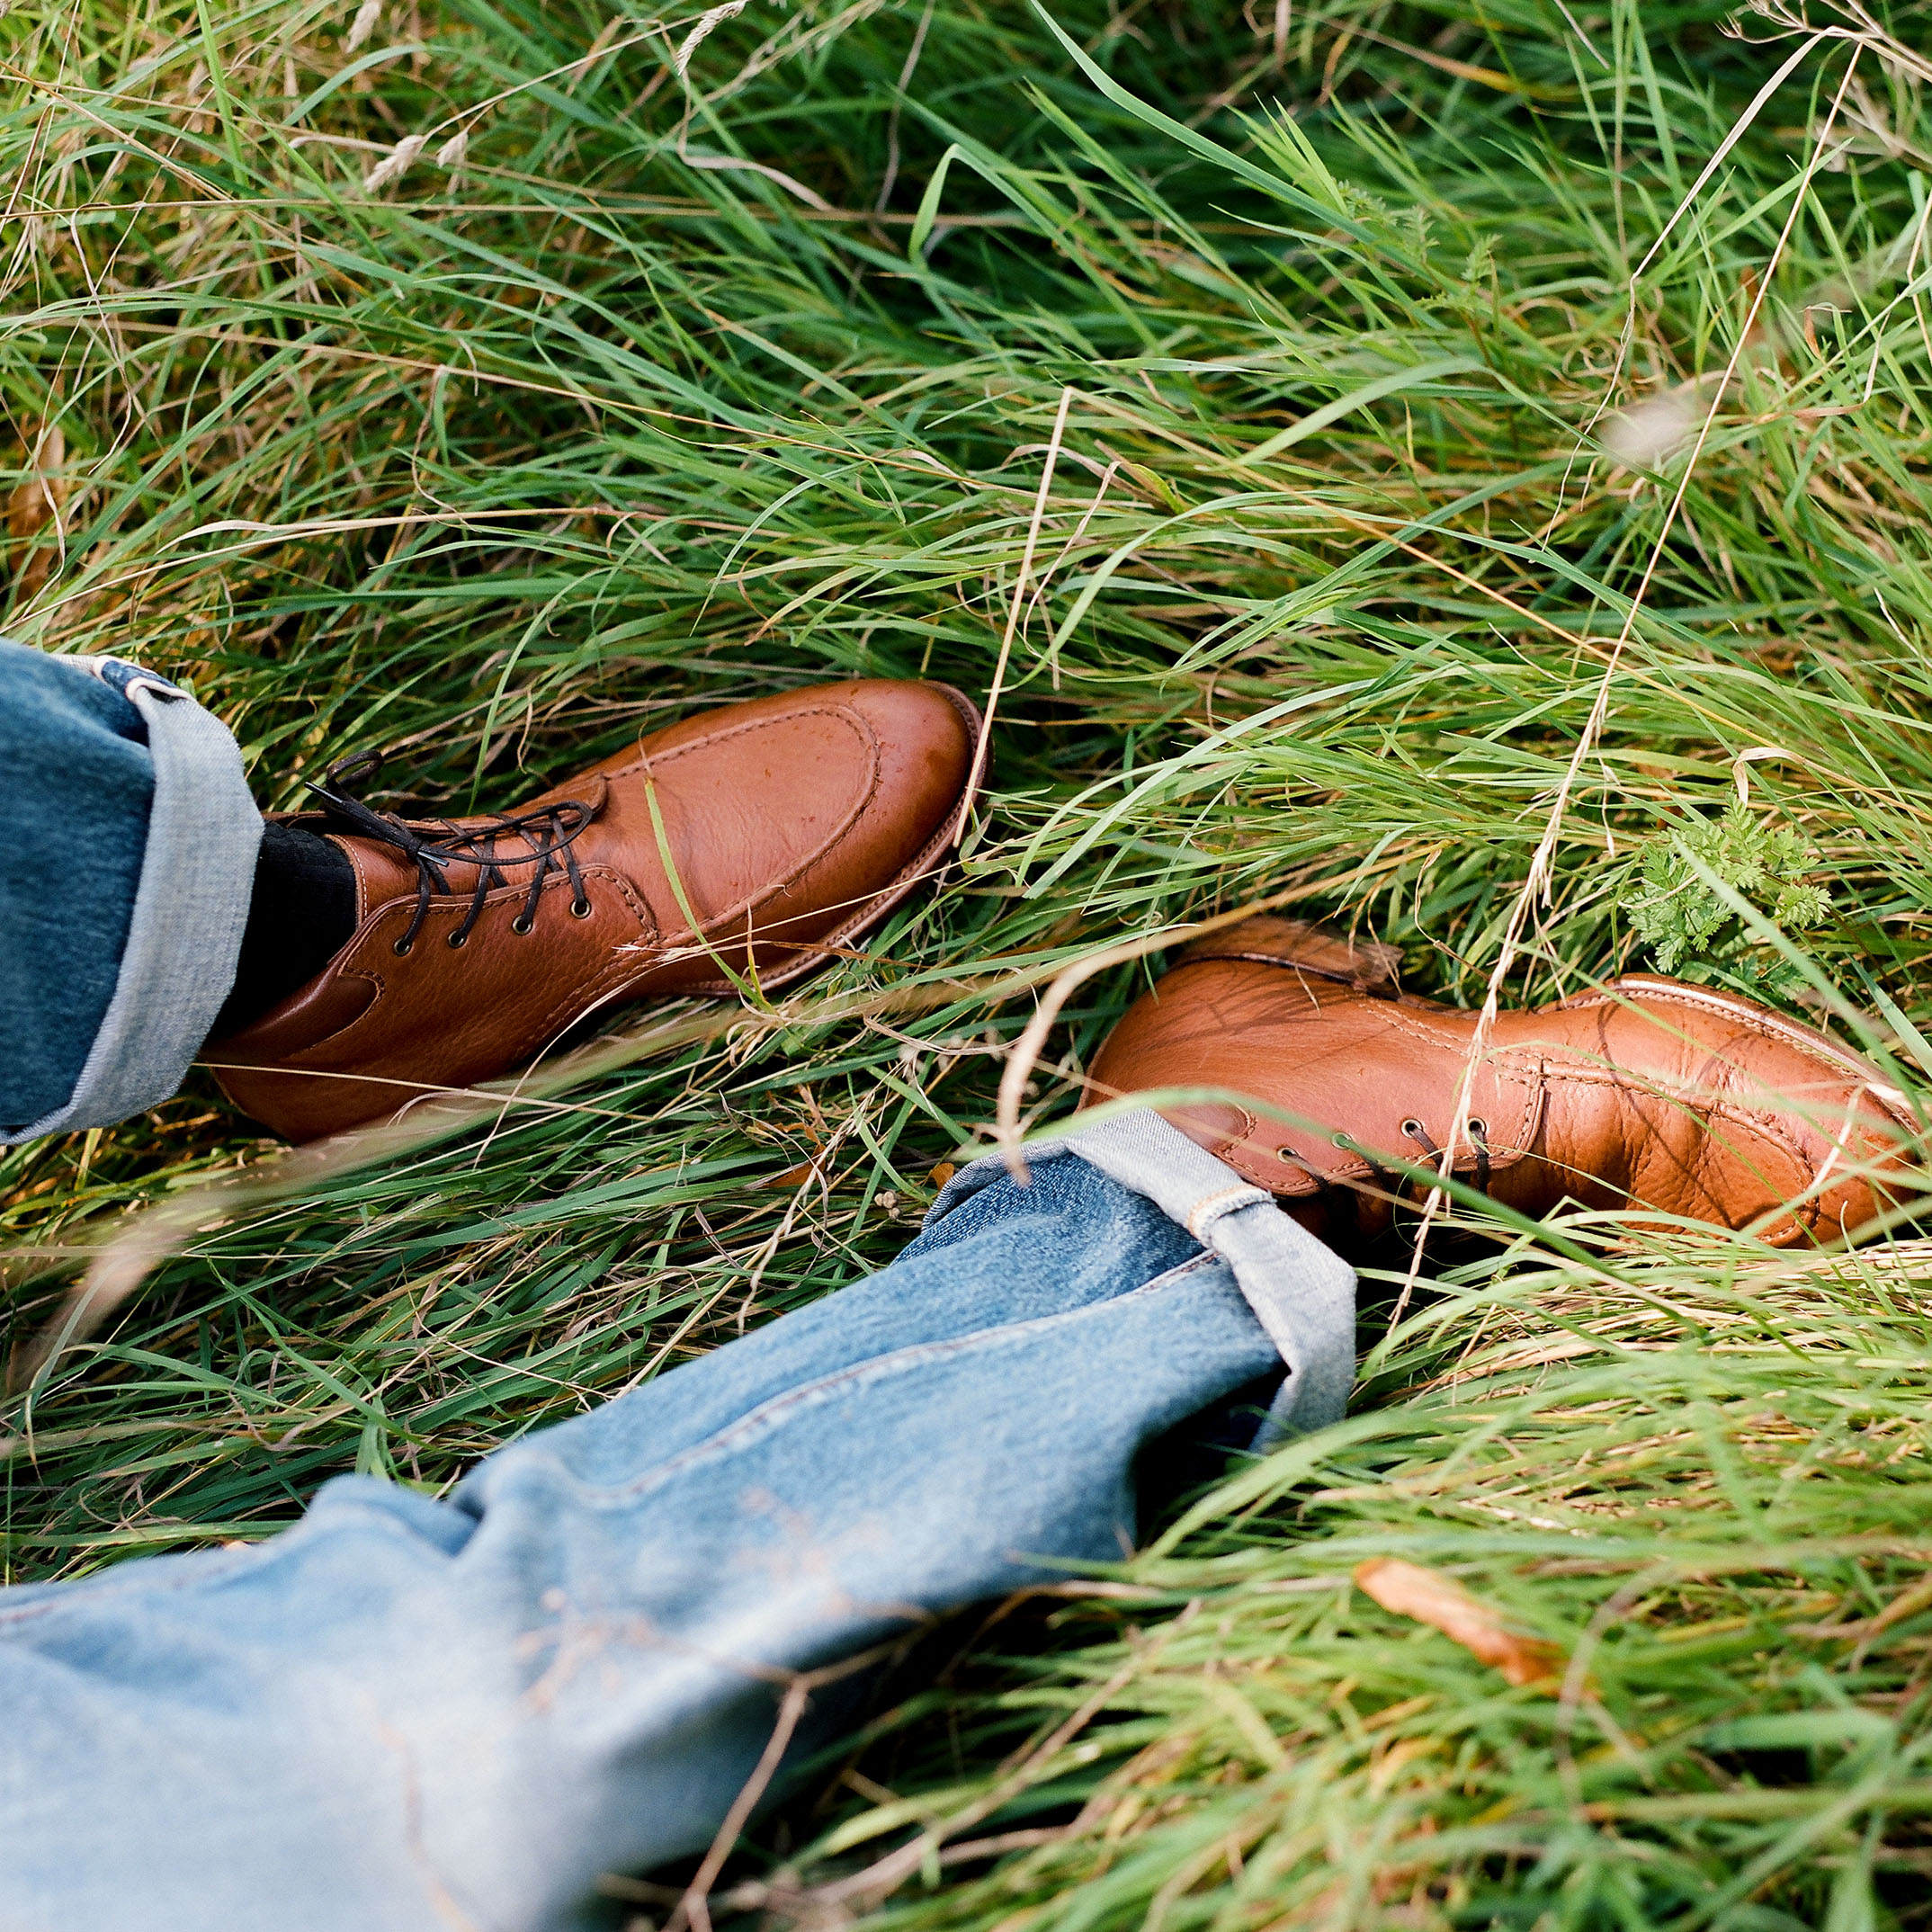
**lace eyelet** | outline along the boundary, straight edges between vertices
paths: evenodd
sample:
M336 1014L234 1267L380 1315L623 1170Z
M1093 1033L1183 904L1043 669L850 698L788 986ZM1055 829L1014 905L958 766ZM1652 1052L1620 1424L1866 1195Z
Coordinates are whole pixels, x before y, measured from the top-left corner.
M1276 1158L1285 1163L1297 1163L1301 1160L1297 1150L1290 1147L1284 1146L1277 1149Z
M468 943L468 935L458 932L452 932L447 936L446 944L452 950L460 949Z
M392 953L398 957L407 956L413 950L414 941L399 939L392 944Z
M511 931L520 936L528 935L533 930L533 921L531 917L521 915L512 919Z
M1410 1116L1400 1123L1400 1131L1406 1136L1412 1138L1419 1138L1425 1131L1424 1123L1418 1119Z
M1470 1131L1473 1134L1486 1137L1489 1131L1488 1123L1482 1117L1473 1115L1469 1117L1467 1124Z
M592 916L594 908L588 898L572 901L568 909L572 917L580 919L586 919Z

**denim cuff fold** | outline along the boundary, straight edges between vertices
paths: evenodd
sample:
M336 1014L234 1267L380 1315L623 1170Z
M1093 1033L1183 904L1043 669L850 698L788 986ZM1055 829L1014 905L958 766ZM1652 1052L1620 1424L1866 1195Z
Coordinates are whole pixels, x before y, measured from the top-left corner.
M151 672L112 657L72 657L61 660L109 684L138 709L147 728L155 783L139 881L112 997L67 1103L22 1127L8 1130L3 1144L13 1145L49 1134L112 1124L157 1105L176 1092L233 984L250 904L263 821L248 790L239 749L228 730L183 689Z
M1289 1369L1254 1446L1339 1422L1344 1415L1355 1373L1355 1274L1351 1266L1279 1208L1273 1198L1149 1110L1140 1110L1085 1128L1076 1120L1068 1134L1024 1149L1028 1163L1075 1155L1153 1203L1203 1246L1227 1261L1250 1309ZM927 1226L944 1217L961 1200L1006 1174L1003 1157L990 1155L953 1175L926 1216Z

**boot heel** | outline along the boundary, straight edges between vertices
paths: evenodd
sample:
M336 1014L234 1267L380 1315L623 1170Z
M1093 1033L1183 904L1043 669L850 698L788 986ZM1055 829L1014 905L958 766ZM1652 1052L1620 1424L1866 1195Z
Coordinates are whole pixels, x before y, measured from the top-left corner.
M1396 947L1352 936L1327 927L1277 915L1260 915L1187 946L1177 955L1176 965L1204 960L1235 960L1273 964L1315 975L1373 995L1391 998L1397 994L1400 954Z

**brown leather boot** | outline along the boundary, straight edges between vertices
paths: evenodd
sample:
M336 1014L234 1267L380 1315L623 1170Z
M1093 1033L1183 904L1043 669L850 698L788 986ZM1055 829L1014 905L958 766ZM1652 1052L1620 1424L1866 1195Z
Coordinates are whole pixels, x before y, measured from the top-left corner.
M236 1105L291 1140L306 1140L389 1114L424 1092L465 1087L524 1063L586 1015L640 998L733 991L733 975L768 991L808 971L863 933L940 866L960 831L979 719L971 703L949 686L863 680L760 699L691 718L653 735L508 815L410 823L372 811L343 785L327 793L328 809L294 821L328 835L350 858L358 881L358 929L318 976L242 1030L203 1050Z
M1090 1100L1159 1087L1215 1087L1250 1096L1312 1124L1292 1127L1234 1105L1191 1104L1160 1111L1336 1246L1359 1247L1389 1231L1396 1212L1427 1194L1426 1176L1454 1132L1456 1176L1524 1215L1542 1219L1567 1201L1592 1209L1633 1207L1755 1232L1775 1246L1838 1239L1919 1191L1900 1172L1919 1131L1906 1097L1873 1068L1822 1034L1732 994L1652 975L1632 976L1550 1008L1499 1014L1474 1081L1464 1132L1453 1121L1479 1015L1396 992L1377 948L1357 953L1290 920L1257 917L1185 950L1176 967L1125 1014L1094 1061Z

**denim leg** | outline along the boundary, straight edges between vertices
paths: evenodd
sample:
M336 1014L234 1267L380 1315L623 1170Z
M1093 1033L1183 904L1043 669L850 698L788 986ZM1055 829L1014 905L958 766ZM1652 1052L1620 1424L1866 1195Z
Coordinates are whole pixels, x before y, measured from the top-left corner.
M43 653L0 640L0 846L10 861L0 872L0 1126L36 1120L63 1104L71 1094L112 993L139 875L153 783L145 723L127 697Z
M112 658L58 657L0 640L0 839L13 862L0 872L0 1145L114 1122L154 1105L175 1091L233 981L263 823L247 791L238 748L222 724L167 680Z
M1227 1264L1140 1194L1073 1157L1041 1164L1029 1188L992 1181L877 1275L565 1426L537 1434L487 1458L446 1503L364 1478L326 1485L300 1525L257 1547L131 1562L88 1581L0 1594L0 1892L9 1931L218 1932L271 1923L281 1932L545 1932L597 1922L590 1900L601 1872L636 1870L707 1844L769 1739L787 1674L850 1656L943 1610L1127 1550L1134 1534L1132 1462L1144 1443L1263 1374L1279 1357Z

